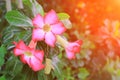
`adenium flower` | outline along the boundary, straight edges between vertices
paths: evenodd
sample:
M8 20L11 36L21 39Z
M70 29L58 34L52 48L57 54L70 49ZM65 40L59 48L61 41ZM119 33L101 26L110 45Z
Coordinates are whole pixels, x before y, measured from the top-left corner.
M44 52L41 50L36 50L34 49L36 45L36 43L35 43L32 41L31 41L29 46L26 46L24 42L22 40L17 43L15 42L14 41L15 47L13 51L15 56L20 56L21 61L26 64L27 63L28 64L30 68L32 68L33 71L38 71L44 68L44 65L42 63L44 55Z
M74 42L69 42L64 39L60 36L57 35L57 42L62 45L65 49L67 58L70 59L74 59L75 58L75 54L80 52L80 49L82 42L81 40L78 40Z
M69 59L74 59L75 57L75 53L79 53L80 51L80 49L82 42L81 40L78 40L74 42L69 42L68 45L65 46L65 48L66 54Z
M47 12L45 16L41 16L40 14L35 15L37 16L32 20L33 26L36 28L33 29L32 38L33 40L38 41L45 40L45 41L49 46L54 47L56 40L56 36L54 35L59 35L63 33L64 31L65 33L66 28L64 26L62 22L61 23L57 16L56 12L53 10L52 10L48 12L48 14Z

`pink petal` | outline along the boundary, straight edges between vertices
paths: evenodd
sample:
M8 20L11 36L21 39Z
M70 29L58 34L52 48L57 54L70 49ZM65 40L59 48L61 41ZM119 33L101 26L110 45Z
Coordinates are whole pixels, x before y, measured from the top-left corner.
M33 25L33 26L41 28L43 28L44 22L43 21L43 17L39 14L37 15L36 16L32 21Z
M53 10L49 11L45 16L45 24L56 24L54 23L58 22L58 18L56 12Z
M20 41L16 44L15 45L17 46L15 47L23 50L26 50L28 48L22 40Z
M15 56L18 56L23 54L24 52L25 51L17 48L16 47L13 51Z
M78 40L74 42L69 42L68 46L66 48L71 51L76 53L80 52L80 50L82 42L81 40Z
M82 40L77 40L76 42L80 45L82 45L83 41L82 43Z
M66 28L64 26L60 21L59 23L51 25L52 31L54 34L63 34L61 33L65 32Z
M44 39L45 33L42 29L36 28L38 29L34 29L32 35L32 39L36 41L40 41Z
M75 54L72 52L68 50L66 50L66 55L68 59L74 59L75 58Z
M32 67L30 61L31 59L32 58L25 55L21 56L21 57L23 61L27 61L25 62L29 65L30 69Z
M36 58L40 59L39 60L43 61L44 56L44 52L41 50L36 50L34 54Z
M31 62L31 67L34 71L38 71L44 68L44 66L40 60L33 56L32 58L31 56L30 64Z
M77 52L81 51L80 50L80 45L79 45L76 43L69 43L69 44L66 48L71 51L76 53Z
M56 39L55 35L51 32L47 32L45 36L45 42L52 47L54 47L56 40Z
M20 56L20 60L25 64L26 64L26 60L24 58L25 55L24 54Z
M34 49L36 48L37 42L38 41L31 40L28 46L29 48Z

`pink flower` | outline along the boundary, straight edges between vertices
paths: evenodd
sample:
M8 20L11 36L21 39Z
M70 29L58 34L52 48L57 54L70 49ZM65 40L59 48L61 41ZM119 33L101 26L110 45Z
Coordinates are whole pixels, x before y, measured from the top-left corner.
M64 31L65 33L66 28L64 26L62 22L60 22L55 11L53 10L50 11L44 16L39 15L41 14L36 15L36 17L32 20L33 24L34 28L35 27L32 34L32 39L36 41L46 40L45 41L46 43L51 46L54 47L54 45L56 41L56 36L54 35L59 35L63 33Z
M66 54L66 55L68 58L69 59L74 59L75 58L75 54L80 52L80 49L82 42L81 40L78 40L74 42L69 42L61 37L62 36L57 35L56 38L57 36L57 41L61 46L65 48Z
M75 53L79 53L80 51L80 49L82 42L81 40L78 40L74 42L70 42L66 45L65 46L66 56L67 54L68 59L74 59L75 57Z
M20 56L21 61L26 64L27 63L28 64L30 68L32 68L33 71L38 71L44 68L44 65L42 63L44 55L44 52L40 50L36 50L32 47L36 45L36 44L32 46L30 43L30 46L26 46L24 42L22 41L17 42L19 43L14 42L14 43L16 47L14 48L14 52L13 50L15 56Z

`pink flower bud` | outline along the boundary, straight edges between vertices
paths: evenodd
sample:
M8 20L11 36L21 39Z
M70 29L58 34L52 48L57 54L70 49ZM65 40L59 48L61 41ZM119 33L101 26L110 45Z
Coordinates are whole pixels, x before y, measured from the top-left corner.
M82 42L81 40L78 40L74 42L70 42L66 45L65 46L66 56L67 54L68 59L74 59L75 58L75 54L80 52L80 49Z

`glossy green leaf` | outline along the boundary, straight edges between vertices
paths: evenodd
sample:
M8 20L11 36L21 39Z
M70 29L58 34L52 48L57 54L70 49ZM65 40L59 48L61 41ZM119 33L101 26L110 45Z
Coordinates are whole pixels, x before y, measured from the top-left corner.
M2 33L3 35L2 36L2 40L4 44L8 50L12 48L13 46L13 42L15 38L16 33L17 33L21 32L21 28L13 26L9 26L7 27L6 27Z
M13 11L9 11L8 14L7 12L5 17L8 22L12 25L17 26L32 26L32 22L31 19L26 16L18 11L14 10Z
M25 41L29 39L31 36L31 32L32 34L31 30L27 30L29 31L22 31L18 33L15 34L15 38L16 40L20 40L21 39Z
M10 32L3 37L4 43L6 40L6 43L9 39L13 38L14 35L13 32Z
M6 47L2 45L0 48L0 65L1 67L4 63L4 57L7 52L6 48L4 48Z
M0 80L6 80L5 77L6 76L2 76L1 75Z
M6 76L7 80L13 80L17 74L21 73L22 68L23 66L22 62L18 60L18 58L13 55L11 55L11 57L7 60L5 70L8 72L6 74L7 78Z
M38 13L42 15L44 15L44 11L42 6L35 0L23 0L23 3L29 7L31 9L32 13L34 16L38 14Z
M2 57L0 57L0 68L4 63L4 58Z
M66 13L59 13L57 14L59 19L62 20L69 19L71 17Z
M4 45L3 44L0 48L0 57L4 57L1 55L5 55L7 52L7 51Z

